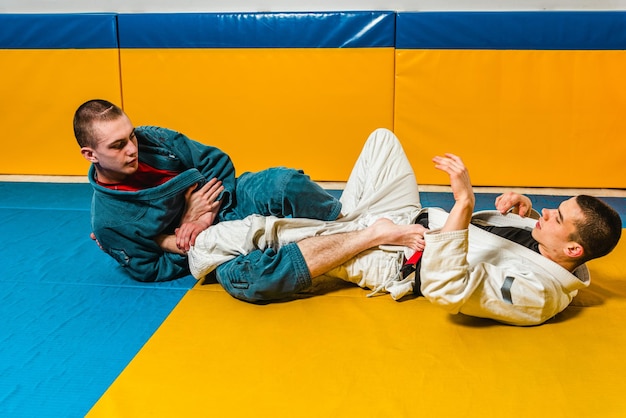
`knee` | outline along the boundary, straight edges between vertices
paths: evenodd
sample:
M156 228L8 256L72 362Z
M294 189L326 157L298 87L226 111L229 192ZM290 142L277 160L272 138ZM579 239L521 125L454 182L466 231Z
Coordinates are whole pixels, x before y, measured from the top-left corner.
M399 141L395 134L390 130L386 128L378 128L370 134L369 141L382 143L387 142L399 142Z
M216 273L217 280L230 295L240 300L254 303L284 299L292 296L296 293L305 289L310 286L310 278L307 271L303 271L295 266L292 257L280 250L276 253L271 249L263 251L257 250L244 256L237 257L233 260L218 267Z
M278 201L283 200L285 196L308 186L312 183L309 176L305 174L302 170L298 170L290 168L280 167L265 169L265 174L262 186L270 198Z
M263 285L264 281L258 271L252 267L252 263L248 260L240 260L236 259L218 268L216 274L217 281L221 284L225 291L235 298L244 301L253 303L266 300L268 299L267 290Z
M281 183L281 187L284 194L288 196L291 194L296 193L300 191L305 191L313 186L317 187L310 177L301 170L283 168L280 177Z
M283 300L293 296L300 291L304 290L297 287L288 286L284 288L277 287L270 277L266 277L262 274L251 274L244 278L239 275L235 281L233 275L226 277L218 273L217 278L218 281L229 295L241 301L252 303L259 303Z
M372 135L379 136L387 136L392 135L390 136L395 136L392 131L387 128L376 128L372 133Z
M310 177L301 170L291 168L281 167L277 167L268 169L271 173L270 179L272 183L271 186L276 189L283 190L290 188L292 184L293 185L301 184L305 182L310 182Z

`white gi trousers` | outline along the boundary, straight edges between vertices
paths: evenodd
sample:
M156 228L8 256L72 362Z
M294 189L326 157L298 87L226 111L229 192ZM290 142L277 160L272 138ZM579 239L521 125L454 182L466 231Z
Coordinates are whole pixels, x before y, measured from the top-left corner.
M421 209L418 187L413 170L399 141L391 131L382 128L374 131L368 138L360 155L357 160L341 197L343 217L335 221L325 221L297 218L281 218L252 215L242 220L221 222L202 232L188 253L190 269L194 277L201 279L221 264L236 257L257 249L276 248L313 236L334 234L364 229L380 218L387 218L398 224L408 224L414 221ZM324 275L355 283L364 288L389 292L395 300L411 292L413 288L413 278L402 281L396 280L405 257L410 257L413 251L405 247L381 246L366 251Z

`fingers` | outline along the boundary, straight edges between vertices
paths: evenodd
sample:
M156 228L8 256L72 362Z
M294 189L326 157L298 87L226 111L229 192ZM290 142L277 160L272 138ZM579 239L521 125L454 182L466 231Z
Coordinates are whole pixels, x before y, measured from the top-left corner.
M183 225L175 230L176 241L176 245L178 249L185 252L189 251L191 245L193 245L191 242L191 237L193 234L195 229L194 229L192 223L183 224Z
M195 245L195 242L197 237L201 231L196 229L192 231L190 236L189 237L185 251L189 251L190 247Z
M181 250L187 252L190 250L191 246L195 245L195 241L197 237L202 230L194 227L190 224L186 224L177 229L176 233L176 239L177 247Z
M453 186L456 183L460 182L465 183L469 183L469 173L461 158L453 154L447 153L442 156L435 156L433 159L436 168L445 172L449 175Z
M223 186L221 181L213 185L208 191L208 193L207 202L214 203L215 203L217 199L224 189L224 186Z
M436 168L445 172L450 176L450 184L455 200L455 204L461 204L465 208L473 209L475 199L468 170L460 157L450 153L447 153L442 156L435 156L433 159Z
M198 185L193 185L188 188L185 193L185 197L186 201L190 201L189 200L191 196L195 190L197 186Z
M441 170L445 171L449 174L462 172L466 170L465 166L461 158L455 155L450 153L446 153L444 157L440 156L436 156L432 159L435 163L435 167Z
M180 227L175 229L176 245L177 249L184 250L184 245L186 241L187 240L183 237L185 236L184 230L185 232L185 225L187 224L184 224Z
M496 198L495 202L495 206L498 211L504 214L510 211L518 214L523 217L528 215L532 208L532 204L530 200L527 196L523 195L513 192L506 192Z
M174 233L175 235L176 247L180 250L184 252L188 252L195 243L197 237L204 229L208 228L210 224L205 224L201 222L191 222L189 223L183 223L180 227L176 228Z
M496 198L495 202L495 206L498 211L504 214L505 213L509 211L515 204L511 199L510 193L507 193L500 195Z
M221 181L215 178L213 178L196 191L193 187L187 190L185 194L186 202L186 207L185 212L181 220L181 223L191 222L195 221L208 212L217 212L221 204L219 198L220 194L224 191L224 187Z
M215 189L220 187L222 183L221 181L216 178L212 178L203 185L198 191L205 194L210 194Z
M197 191L198 197L204 200L209 204L213 203L219 196L224 189L224 187L221 181L215 178L209 180L209 181Z

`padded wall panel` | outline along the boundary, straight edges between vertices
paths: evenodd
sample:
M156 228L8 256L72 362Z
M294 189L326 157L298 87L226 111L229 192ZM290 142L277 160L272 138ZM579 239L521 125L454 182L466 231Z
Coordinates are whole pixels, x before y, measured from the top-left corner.
M72 130L72 119L75 109L85 100L95 97L106 97L119 102L121 98L119 75L119 57L117 45L116 16L112 14L80 15L0 15L0 65L3 69L0 84L0 123L3 127L2 144L3 151L0 155L0 174L85 175L88 163L81 157Z
M626 188L626 173L623 169L626 159L626 127L623 123L623 111L626 107L626 80L622 74L626 64L626 35L625 14L621 12L513 12L493 13L398 13L397 21L395 129L410 156L420 182L426 184L446 184L448 178L432 168L431 157L444 152L458 153L470 168L474 184L492 186L603 187Z
M135 125L154 124L178 130L199 141L217 146L231 155L239 172L260 170L269 166L285 165L306 170L315 180L346 180L366 136L377 127L393 128L394 40L395 14L390 12L357 12L353 13L305 13L150 15L119 15L124 106ZM166 35L145 37L150 28L158 28Z

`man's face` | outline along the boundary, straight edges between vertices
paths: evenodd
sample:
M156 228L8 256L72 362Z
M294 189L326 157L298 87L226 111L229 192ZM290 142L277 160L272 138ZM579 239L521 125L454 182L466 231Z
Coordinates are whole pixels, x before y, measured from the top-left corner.
M111 121L99 121L94 123L94 128L96 144L95 148L84 147L82 151L84 156L90 161L95 164L98 176L98 180L105 183L115 183L123 181L126 177L135 173L138 167L138 152L137 141L132 123L126 115Z
M556 260L567 254L567 248L571 248L572 244L571 237L577 232L576 223L584 219L582 211L575 199L571 198L559 204L561 205L556 209L543 209L541 217L532 232L532 236L539 242L541 253L551 259Z

